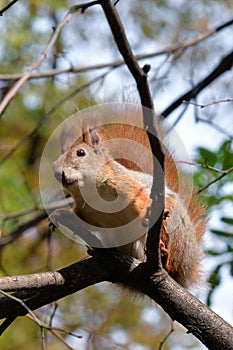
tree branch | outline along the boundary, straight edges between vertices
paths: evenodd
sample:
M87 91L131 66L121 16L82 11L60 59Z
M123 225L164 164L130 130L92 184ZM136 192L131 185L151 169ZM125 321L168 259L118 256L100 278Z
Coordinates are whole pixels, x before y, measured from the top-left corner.
M19 226L16 230L12 232L8 235L1 238L0 239L0 251L6 245L13 242L14 241L19 237L20 237L23 232L29 228L34 226L44 219L48 216L44 209L43 212L34 218L30 220L26 223Z
M233 24L233 19L229 20L221 25L213 28L205 32L190 40L189 40L169 46L161 50L145 54L139 54L135 55L136 60L143 60L148 58L152 58L163 55L169 55L181 50L184 50L197 44L220 31ZM92 65L83 67L74 67L59 69L55 69L48 71L42 72L32 73L28 79L28 80L32 79L36 79L53 77L60 74L69 73L82 73L94 70L97 70L107 68L116 68L121 66L125 64L125 60L117 60L112 62L101 64ZM17 80L21 78L24 74L20 73L13 74L0 74L0 80L3 81Z
M188 104L190 104L194 106L200 107L201 109L214 105L221 103L233 102L233 98L229 98L227 99L223 99L212 101L208 103L204 104L200 104L193 102L184 100L183 103L190 105Z
M25 143L33 136L37 133L41 126L47 121L50 116L54 113L66 102L72 98L76 95L89 87L93 84L107 76L112 70L113 69L111 69L94 78L87 83L77 88L63 98L46 113L37 124L34 128L21 138L0 160L0 166L10 157Z
M188 101L195 97L212 82L225 72L225 71L230 70L233 64L233 51L227 55L223 57L223 58L218 65L214 68L212 72L210 73L202 80L195 86L177 99L168 107L161 113L164 118L168 117L172 112L182 104L185 99L187 105L187 101Z
M124 255L113 249L96 249L91 252L94 256L56 271L24 276L3 277L0 281L0 289L7 291L16 291L14 300L6 296L0 298L0 318L8 318L8 324L19 315L25 315L29 309L33 310L101 281L120 282L134 288L153 299L156 303L160 304L173 320L176 320L182 324L208 347L213 350L231 350L233 342L232 327L228 324L169 277L165 270L161 269L159 257L155 257L156 246L159 252L159 240L158 233L162 223L158 223L159 227L150 230L148 244L148 262L139 264L137 260ZM127 65L135 79L138 87L142 105L148 107L151 113L144 113L145 127L152 126L156 136L156 131L153 125L153 104L147 82L148 65L141 69L134 57L117 14L110 0L101 1L93 1L82 6L82 12L88 7L97 4L101 4L103 8L120 51L125 60ZM159 142L151 137L150 140L153 153L159 158L161 166L163 168L163 155ZM22 299L22 304L16 299ZM152 194L155 189L153 183Z
M44 273L33 275L14 277L6 277L11 279L11 288L6 287L5 282L7 282L5 277L0 280L0 289L5 290L19 289L13 296L20 299L32 310L52 302L58 299L94 284L102 281L119 282L124 283L129 286L135 288L152 299L161 306L169 314L172 319L177 321L182 324L211 350L231 350L233 342L233 334L231 326L169 277L165 270L160 270L154 274L149 272L146 264L142 263L139 265L137 260L122 254L118 251L113 249L105 249L103 255L103 251L98 249L93 252L94 257L86 259L54 272ZM0 300L0 318L13 318L20 315L24 315L28 312L20 303L7 297L2 297ZM25 289L31 278L34 279L34 285L28 290ZM45 286L49 279L49 286Z
M54 32L47 46L40 56L39 57L33 64L29 70L20 78L8 92L3 99L0 105L0 118L9 104L18 91L22 86L29 78L34 70L38 68L44 60L48 54L52 47L56 41L61 30L67 23L70 19L72 15L72 11L69 11L62 21L59 23Z
M100 3L103 9L118 48L128 68L136 82L141 101L142 106L147 108L143 108L144 129L148 131L148 136L152 152L155 158L157 159L162 170L164 173L164 154L159 140L155 122L155 118L154 107L147 79L147 71L149 70L149 66L144 66L144 70L140 67L132 51L120 19L116 10L110 0L102 0ZM162 206L161 214L156 222L148 232L147 245L147 260L148 268L154 271L162 266L160 254L160 231L163 217L164 199L164 179L158 179L157 165L154 158L153 175L153 183L151 193L152 204L150 217L152 218L157 216L157 212L158 202L160 207Z
M229 174L233 171L233 167L232 167L227 170L223 170L221 175L209 182L209 183L198 190L197 193L198 194L202 192L210 186L224 177Z
M20 0L12 0L10 3L0 10L0 16L3 16L4 12L5 12L17 2Z
M42 306L50 303L92 285L104 281L109 280L107 272L101 268L96 260L91 257L68 266L57 271L40 273L35 274L0 278L0 290L5 291L17 291L14 296L24 301L24 302L32 311ZM0 318L17 317L15 316L25 315L27 312L24 307L13 300L3 296L0 300L0 305L5 307L0 307Z

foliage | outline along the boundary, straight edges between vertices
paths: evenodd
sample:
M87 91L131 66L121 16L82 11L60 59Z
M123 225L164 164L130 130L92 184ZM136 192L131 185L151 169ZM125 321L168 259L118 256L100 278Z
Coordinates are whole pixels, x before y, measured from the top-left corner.
M209 217L216 217L216 222L212 225L210 230L212 234L212 243L206 253L220 263L214 264L212 272L209 278L209 282L212 287L208 294L207 302L210 306L212 293L213 293L215 288L221 284L221 270L223 266L228 267L229 272L233 277L233 271L232 267L233 259L233 243L232 239L233 225L233 219L231 215L232 211L231 212L233 198L232 193L233 173L231 172L202 192L208 207ZM201 147L198 150L198 155L197 162L208 167L195 175L195 180L199 187L201 188L212 181L216 178L216 172L207 168L212 166L212 169L219 169L223 171L229 169L232 164L232 142L228 140L222 143L217 150L212 151Z

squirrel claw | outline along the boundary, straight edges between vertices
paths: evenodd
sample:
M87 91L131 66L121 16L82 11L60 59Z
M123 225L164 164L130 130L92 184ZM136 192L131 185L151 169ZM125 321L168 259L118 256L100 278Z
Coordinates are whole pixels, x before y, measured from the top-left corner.
M166 220L170 215L170 214L168 210L164 210L163 216L163 220Z

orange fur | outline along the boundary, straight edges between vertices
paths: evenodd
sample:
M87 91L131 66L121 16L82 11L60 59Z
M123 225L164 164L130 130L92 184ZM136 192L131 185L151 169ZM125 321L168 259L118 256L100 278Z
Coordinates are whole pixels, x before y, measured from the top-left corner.
M138 215L143 220L147 215L151 203L150 192L144 182L151 180L153 168L153 160L147 135L143 128L141 115L138 111L133 114L126 109L124 113L117 114L117 119L113 117L112 122L103 123L101 116L89 114L83 121L82 126L83 134L69 147L63 147L65 153L55 163L54 168L56 175L63 173L67 182L65 186L72 195L75 203L74 212L88 223L102 227L117 227L128 222ZM186 287L196 283L200 280L201 243L206 223L203 219L204 211L203 207L196 199L194 195L186 199L186 189L180 192L178 186L178 172L174 161L168 151L165 150L166 159L165 166L165 176L167 191L165 199L165 213L161 231L161 253L163 265L170 275L182 285ZM79 175L89 177L88 181L92 181L92 170L97 173L95 180L99 193L107 200L115 199L118 191L124 200L129 203L124 210L110 215L94 209L86 203L77 185L69 184ZM146 232L139 240L139 249L134 243L119 247L122 251L144 261L144 247L146 240ZM87 158L77 160L76 151L79 147L83 148L87 154ZM98 168L98 164L104 160L103 167ZM67 143L67 137L62 142ZM139 157L140 152L143 156Z

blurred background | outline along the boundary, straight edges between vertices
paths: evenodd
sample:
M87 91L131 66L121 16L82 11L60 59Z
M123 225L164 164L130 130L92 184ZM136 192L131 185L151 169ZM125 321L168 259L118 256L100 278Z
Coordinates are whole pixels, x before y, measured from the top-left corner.
M132 48L140 61L140 65L151 64L151 69L148 76L157 114L163 115L171 126L175 127L193 162L198 163L193 168L195 184L199 190L219 177L217 181L199 193L207 203L209 223L204 245L207 256L203 262L204 278L208 283L191 291L227 321L233 324L233 216L233 175L232 168L233 108L233 78L231 69L233 62L233 1L188 0L141 0L127 1L119 0L116 6ZM72 241L57 231L51 234L48 230L47 217L41 202L38 177L40 161L44 147L54 129L66 118L81 109L101 103L125 100L135 102L139 101L137 90L133 79L121 59L101 7L97 6L88 9L83 13L74 13L69 21L62 29L58 38L38 68L21 88L1 115L0 126L0 209L1 230L0 251L0 276L26 274L56 269L71 263L87 253L85 248ZM187 335L183 327L171 321L161 308L146 298L142 300L133 300L107 283L100 283L34 312L42 321L65 330L58 335L46 331L46 342L48 350L73 349L127 349L131 350L170 349L206 349L191 334ZM0 17L0 96L1 102L16 82L31 66L46 48L54 31L75 1L49 0L31 1L19 0ZM0 348L7 350L23 348L27 350L41 348L40 328L28 316L16 320L5 332L0 339ZM0 10L10 2L0 1ZM171 333L165 342L161 343L169 332ZM182 103L183 99L192 103Z

